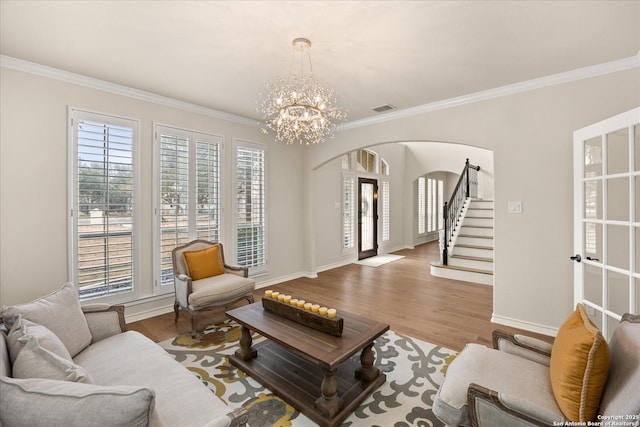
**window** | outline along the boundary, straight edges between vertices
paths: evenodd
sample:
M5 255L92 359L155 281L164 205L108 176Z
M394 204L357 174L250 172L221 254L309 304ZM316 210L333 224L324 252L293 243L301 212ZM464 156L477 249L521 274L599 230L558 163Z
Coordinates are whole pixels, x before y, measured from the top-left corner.
M443 228L443 211L444 197L443 182L444 181L430 178L427 181L427 187L428 191L427 198L427 232L432 232L437 231Z
M356 177L352 174L343 174L343 218L342 222L343 232L343 250L347 250L355 248L355 230L356 208Z
M70 109L70 178L69 197L70 213L69 276L78 288L80 299L103 298L120 301L131 299L135 295L137 254L136 248L138 196L137 189L138 183L136 165L139 121L74 109Z
M249 268L250 274L267 273L266 234L266 184L265 180L266 164L266 151L263 144L257 144L241 141L236 141L235 160L235 222L237 257L237 264Z
M419 177L418 180L418 234L424 234L425 232L425 177Z
M155 125L155 159L156 157L155 179L156 184L155 199L156 226L155 255L156 293L170 292L173 284L172 250L176 247L197 238L216 242L221 240L220 193L221 189L220 180L222 137L164 126Z
M351 157L349 153L347 153L343 155L342 154L341 159L342 169L346 169L347 170L351 168Z
M383 159L381 157L380 162L380 174L383 175L389 175L389 166L387 162Z
M386 241L390 240L390 185L388 180L384 180L382 183L382 240Z
M377 153L367 150L357 150L356 153L356 163L358 171L365 172L376 173L377 161Z

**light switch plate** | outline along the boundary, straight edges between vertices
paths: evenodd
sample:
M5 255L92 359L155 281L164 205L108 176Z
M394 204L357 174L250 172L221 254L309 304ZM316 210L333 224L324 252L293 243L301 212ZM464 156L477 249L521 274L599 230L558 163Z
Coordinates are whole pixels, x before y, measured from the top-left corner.
M520 201L509 201L508 204L508 213L513 214L521 214L522 212L522 202Z

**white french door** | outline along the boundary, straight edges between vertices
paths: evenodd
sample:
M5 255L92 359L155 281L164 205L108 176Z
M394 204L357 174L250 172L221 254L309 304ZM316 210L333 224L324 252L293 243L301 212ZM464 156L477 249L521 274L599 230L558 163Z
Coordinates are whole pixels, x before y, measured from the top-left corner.
M637 315L640 305L640 108L636 108L574 132L574 257L574 303L583 303L593 321L601 330L605 338L609 339L621 316L628 312Z

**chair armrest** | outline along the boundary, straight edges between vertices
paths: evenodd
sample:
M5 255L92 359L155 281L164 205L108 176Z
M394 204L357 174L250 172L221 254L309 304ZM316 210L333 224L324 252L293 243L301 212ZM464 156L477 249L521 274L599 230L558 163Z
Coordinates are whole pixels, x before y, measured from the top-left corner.
M82 310L87 321L92 337L92 344L103 339L127 331L124 315L124 306L120 305L96 304L82 306Z
M469 416L472 427L492 427L505 425L532 426L551 426L560 421L565 421L563 415L550 408L541 408L521 399L516 399L479 385L471 383L468 388L467 397Z
M224 267L227 272L231 274L235 274L246 278L248 277L248 267L232 266L225 264L224 263Z
M188 276L184 274L174 275L175 291L176 299L180 306L185 307L189 306L188 298L192 291L192 279Z
M512 334L499 330L495 330L492 334L494 349L522 357L527 359L544 365L549 366L552 347L552 344L546 342L535 338L519 334Z

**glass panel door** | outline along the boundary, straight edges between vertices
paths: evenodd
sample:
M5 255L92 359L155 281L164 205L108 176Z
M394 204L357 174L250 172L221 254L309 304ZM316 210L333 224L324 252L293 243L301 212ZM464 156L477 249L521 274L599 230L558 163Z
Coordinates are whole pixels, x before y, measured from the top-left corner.
M359 178L359 248L358 259L363 259L377 255L377 221L378 217L377 210L377 197L378 195L377 180L364 178Z
M638 314L638 284L640 278L640 245L640 198L638 194L640 190L640 141L640 107L574 132L574 257L574 302L583 304L594 322L608 340L623 313Z

